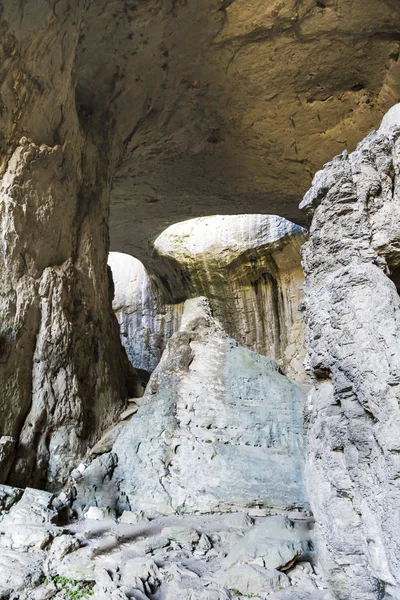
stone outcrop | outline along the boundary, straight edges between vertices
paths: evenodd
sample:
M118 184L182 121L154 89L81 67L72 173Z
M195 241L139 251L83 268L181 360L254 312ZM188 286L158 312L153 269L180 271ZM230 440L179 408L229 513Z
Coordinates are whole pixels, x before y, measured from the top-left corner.
M1 61L0 218L1 229L0 252L0 306L1 310L0 355L1 424L0 429L0 477L20 485L59 486L77 459L116 416L126 396L138 393L134 375L121 348L116 321L112 313L107 269L109 185L107 169L99 170L98 166L105 157L100 133L96 139L87 137L78 118L75 102L75 82L72 74L82 9L79 2L55 15L48 5L16 7L15 3L7 2L1 5L0 26L2 40ZM66 41L59 54L52 52L62 38Z
M282 375L273 361L242 347L225 333L212 317L206 299L186 300L181 328L169 341L159 364L151 377L137 413L119 435L110 454L99 457L85 470L82 480L77 482L78 503L94 504L120 510L140 510L156 514L207 512L247 506L286 507L304 507L308 504L303 485L303 422L304 392L298 385Z
M0 255L0 299L2 316L0 385L2 396L1 440L13 438L16 443L2 444L1 478L20 484L60 486L79 456L85 455L87 447L116 417L124 396L135 393L134 380L128 391L125 378L131 368L120 349L117 325L111 312L108 277L105 261L107 230L99 227L106 209L106 191L93 181L91 190L86 187L90 173L87 167L82 173L81 158L71 146L35 146L24 138L10 159L0 187L1 250ZM76 173L76 178L66 176L71 169ZM87 210L79 212L84 204Z
M301 206L313 215L309 242L304 246L303 255L306 278L305 314L310 370L314 379L314 389L308 400L308 441L307 478L311 504L319 529L321 554L326 574L336 599L345 600L367 600L400 597L399 513L400 393L400 298L394 282L400 262L400 184L400 109L397 105L385 118L380 129L371 133L350 156L345 152L326 165L316 177Z
M303 335L304 325L298 306L303 296L302 288L304 279L299 250L306 239L305 230L279 217L263 215L239 215L206 217L181 223L167 229L155 242L154 253L158 258L154 265L157 271L147 275L142 264L132 257L112 252L109 257L115 288L113 307L120 325L121 338L132 364L142 369L152 371L158 363L167 341L179 327L183 308L182 299L204 295L209 299L214 315L220 322L227 333L245 347L274 359L288 376L300 380L306 379L303 365L305 352Z

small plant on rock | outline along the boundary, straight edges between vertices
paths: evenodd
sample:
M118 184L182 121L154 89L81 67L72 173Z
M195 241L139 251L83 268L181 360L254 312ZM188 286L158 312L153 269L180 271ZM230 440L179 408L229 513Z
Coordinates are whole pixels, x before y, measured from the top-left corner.
M65 596L68 600L80 600L88 597L94 594L94 582L90 582L78 581L57 575L53 578L52 582L56 585L58 591L64 592ZM47 586L50 582L50 580L46 579L45 583Z

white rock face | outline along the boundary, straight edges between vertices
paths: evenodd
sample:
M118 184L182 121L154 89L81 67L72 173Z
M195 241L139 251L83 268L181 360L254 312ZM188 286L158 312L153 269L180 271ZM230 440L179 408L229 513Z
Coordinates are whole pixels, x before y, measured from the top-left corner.
M168 340L177 329L178 331L184 303L166 304L162 292L150 278L142 264L136 259L127 255L111 252L108 258L108 263L111 268L114 282L114 291L113 308L120 327L121 341L124 346L131 364L137 368L152 372L157 365Z
M303 321L297 307L303 296L302 287L304 278L300 258L300 246L306 239L305 230L282 218L265 215L208 216L176 224L167 229L155 242L154 260L158 259L158 271L150 278L141 263L129 256L111 252L109 259L115 285L113 307L119 321L122 341L132 364L136 367L152 371L158 363L169 337L179 328L183 307L182 299L203 295L209 299L215 316L227 332L242 345L277 361L288 376L301 380L305 378L303 362L304 358Z
M169 341L160 363L151 378L138 411L118 437L110 454L95 460L86 470L84 478L75 484L85 503L102 502L100 494L105 493L104 503L135 511L142 510L148 513L205 512L244 506L303 507L308 505L303 485L304 440L303 435L304 393L299 386L282 375L274 362L238 345L213 318L206 299L187 300L180 330ZM112 467L103 485L98 482L105 478L105 466L111 459Z
M307 481L312 509L317 521L324 567L334 595L341 600L363 600L400 597L400 537L399 516L400 494L399 474L400 470L400 299L395 284L400 257L400 124L398 107L391 111L378 132L371 133L352 154L342 153L316 175L311 189L301 205L313 214L310 240L304 247L303 256L306 278L305 316L310 367L314 380L314 389L308 398L308 440Z

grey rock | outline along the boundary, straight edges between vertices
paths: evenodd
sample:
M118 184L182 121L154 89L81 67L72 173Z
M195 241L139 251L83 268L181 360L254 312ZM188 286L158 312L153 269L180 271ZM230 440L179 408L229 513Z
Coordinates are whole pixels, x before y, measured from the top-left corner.
M238 544L232 548L222 563L226 569L237 563L242 562L251 562L258 558L261 558L265 567L270 570L278 569L287 570L309 547L310 533L306 527L298 525L286 518L278 517L271 517L266 519L266 522L255 527L240 540Z
M50 582L47 586L38 588L34 593L33 596L33 600L49 600L49 599L54 597L57 593L58 592L57 587L54 582Z
M271 506L308 506L303 484L303 422L304 394L301 388L280 373L275 362L241 347L227 335L213 318L205 298L186 301L182 330L172 337L160 363L150 380L136 417L118 437L112 452L118 457L110 481L118 491L120 503L134 511L142 510L150 514L180 512L207 512L256 504ZM85 472L89 475L99 469L100 463L95 460ZM90 487L82 486L83 498L91 497ZM97 495L102 492L97 483Z
M4 516L2 525L21 524L38 525L55 523L58 518L58 511L53 508L54 495L49 492L26 487L20 500L12 506L8 514Z
M55 538L51 546L50 551L50 555L55 558L59 560L63 558L68 554L76 550L80 547L80 543L78 539L74 536L67 534L62 534Z
M223 548L225 552L228 551L238 543L243 537L243 532L235 530L219 530L214 533L210 535L213 544Z
M216 582L209 581L205 582L196 575L186 570L175 571L170 570L174 575L166 584L165 600L197 600L230 600L231 597L228 591Z
M150 521L143 511L135 512L137 513L130 511L124 511L119 519L119 523L131 524L146 523Z
M0 551L0 589L10 594L19 590L24 590L39 583L43 576L42 566L46 554L40 552L20 553L22 552L2 548Z
M306 276L306 300L304 304L310 372L314 380L314 390L310 393L307 404L308 438L307 479L312 510L316 518L320 560L334 595L339 599L368 600L382 597L391 590L400 595L400 529L398 517L400 498L399 474L400 430L400 369L400 299L396 286L400 261L400 192L398 175L400 168L400 134L399 107L395 107L384 120L381 130L372 132L350 156L346 151L332 160L315 176L312 187L303 200L302 207L313 215L309 241L303 248L303 260Z
M87 511L86 510L85 517L86 519L97 520L102 521L100 520L105 520L110 518L110 515L107 510L96 506L90 506Z
M122 342L133 365L151 372L157 365L168 340L179 328L182 317L183 304L180 299L204 295L209 299L214 314L227 332L243 346L274 359L291 378L304 380L304 326L297 306L302 298L303 272L301 267L300 246L306 239L305 230L283 218L259 214L204 217L175 224L163 232L155 241L153 259L157 260L157 272L149 275L142 264L131 256L111 252L109 260L115 284L115 292L113 306L120 325ZM168 299L162 293L164 281L168 281ZM268 320L263 314L268 306Z
M93 177L91 160L79 166L84 142L77 119L66 118L70 147L57 144L53 135L31 131L35 143L14 133L7 159L2 165L0 184L0 224L2 229L0 268L2 275L0 290L0 306L2 317L0 387L2 391L2 414L0 448L0 481L19 487L49 487L59 491L74 466L116 418L123 406L122 397L133 394L138 381L121 348L116 320L111 310L107 274L105 268L107 251L101 214L108 213L106 182L94 184L99 201L96 207L81 214L78 209L83 188ZM34 117L39 129L52 121L50 105L45 101ZM63 21L73 38L73 28L61 18L59 25L49 27L46 35L53 35ZM33 32L37 19L45 18L42 7L27 27ZM73 46L68 45L65 57L74 53ZM99 327L93 327L93 314L97 314ZM13 9L10 4L6 9L11 20ZM97 248L96 255L90 252L93 243ZM69 94L64 87L63 96L65 100ZM59 92L63 86L57 76ZM83 310L75 310L78 303Z
M254 519L246 513L237 512L239 513L234 513L230 514L225 517L224 522L228 527L232 528L236 528L240 530L246 530L254 525Z
M90 551L88 551L84 548L66 555L61 561L57 559L50 562L49 567L52 576L57 575L73 580L80 581L95 581L95 569L99 566L94 559L94 554Z
M125 423L118 423L110 428L95 445L91 449L89 454L93 456L110 452L116 439L121 432L125 426ZM76 478L81 480L81 477Z
M136 414L139 408L139 406L137 405L132 405L129 407L121 413L120 417L119 417L121 421L127 420L135 414Z
M165 528L161 531L161 535L169 539L177 542L184 547L192 547L195 543L199 541L200 537L199 533L195 529L179 526L170 526Z
M329 592L325 591L311 591L313 592L298 590L300 589L288 589L272 594L268 596L268 600L333 600L333 598Z
M23 493L22 489L9 486L5 485L0 485L0 517L4 513L9 511L14 504L19 501Z
M278 571L268 570L257 565L243 564L238 564L226 570L218 571L214 576L216 581L223 586L231 590L238 590L244 596L251 594L256 595L265 594L282 589L290 585L289 579L285 574Z
M202 534L198 543L197 546L196 550L199 552L205 553L212 549L212 545L207 535L203 534Z
M123 567L122 578L122 585L130 585L134 588L137 587L136 580L138 577L141 581L150 583L151 585L156 586L160 581L160 572L155 562L151 559L135 558L127 561Z
M51 529L38 525L31 525L27 522L23 524L18 524L14 523L9 525L0 524L0 548L8 548L24 552L28 550L39 550L48 547L53 539L58 533L55 529Z
M155 551L169 546L170 542L169 538L164 536L153 536L153 537L143 540L136 542L132 547L133 550L139 554L148 554Z

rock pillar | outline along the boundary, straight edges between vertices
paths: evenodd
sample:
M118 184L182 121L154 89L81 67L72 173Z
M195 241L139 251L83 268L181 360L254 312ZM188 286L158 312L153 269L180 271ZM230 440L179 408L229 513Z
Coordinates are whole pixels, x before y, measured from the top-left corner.
M310 239L302 249L306 281L305 319L310 372L314 380L314 388L308 399L308 445L307 478L310 502L318 524L323 565L335 597L341 600L361 600L400 597L400 409L400 299L394 280L400 259L400 122L395 107L385 119L379 131L371 133L350 156L345 152L326 165L317 175L301 206L312 214Z

